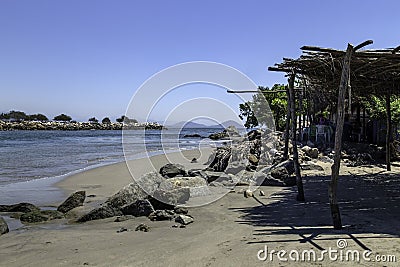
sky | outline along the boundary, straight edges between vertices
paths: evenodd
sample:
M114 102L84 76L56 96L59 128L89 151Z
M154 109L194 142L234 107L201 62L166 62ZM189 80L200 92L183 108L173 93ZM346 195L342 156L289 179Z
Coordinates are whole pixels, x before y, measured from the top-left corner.
M399 13L400 1L368 0L309 1L305 0L269 1L265 0L243 1L173 1L71 0L67 1L39 0L0 0L0 112L19 110L29 113L45 113L50 119L61 113L69 114L75 120L84 121L93 116L99 119L108 116L113 120L125 113L132 98L145 82L159 72L174 65L194 61L209 61L224 64L238 70L258 85L271 87L274 83L287 83L283 73L268 72L266 68L282 61L282 57L297 58L301 53L300 46L309 45L346 49L347 43L358 44L368 39L375 41L368 49L394 47L400 45L399 33L400 19ZM213 98L237 110L239 101L221 88L216 93L214 84L195 84L172 89L164 98L148 118L138 114L136 119L162 121L180 103L198 98ZM200 101L194 101L191 107L198 116L209 106ZM216 116L221 120L230 119L234 114L216 108ZM135 102L137 110L149 103ZM175 120L186 119L176 116Z

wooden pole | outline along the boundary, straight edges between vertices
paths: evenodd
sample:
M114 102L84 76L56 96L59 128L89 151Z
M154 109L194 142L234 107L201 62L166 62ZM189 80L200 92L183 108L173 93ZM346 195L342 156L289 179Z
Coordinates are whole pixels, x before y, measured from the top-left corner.
M297 200L299 201L303 201L305 200L302 179L300 171L300 167L298 159L297 141L296 134L296 119L295 104L294 83L295 79L295 75L296 74L292 73L289 78L289 100L290 104L291 124L292 139L293 149L293 156L294 166L296 178L296 182L298 190Z
M285 135L284 133L285 140L284 145L283 159L286 160L290 157L288 157L289 139L289 135L290 119L290 108L289 93L288 89L286 89L287 99L287 117L285 127Z
M353 45L348 44L346 52L343 63L341 78L339 89L337 107L337 122L335 135L334 156L334 163L332 166L332 170L331 181L329 187L329 194L330 206L334 229L341 229L342 227L340 212L337 197L337 186L339 174L341 153L342 145L342 137L344 121L345 105L345 95L349 85L350 69L350 65L351 57L354 51Z
M391 118L390 99L390 94L389 90L386 94L386 109L387 121L386 144L386 159L387 171L391 171L391 157L390 146L392 131Z

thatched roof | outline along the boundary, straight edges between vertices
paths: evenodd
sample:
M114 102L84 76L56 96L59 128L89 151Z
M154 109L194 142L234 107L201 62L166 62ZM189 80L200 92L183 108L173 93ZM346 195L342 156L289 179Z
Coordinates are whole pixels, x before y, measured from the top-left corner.
M283 62L269 68L270 71L276 71L285 72L288 74L294 73L305 82L311 94L318 95L331 100L337 99L337 91L340 83L343 61L346 51L328 48L324 48L311 46L301 46L302 54L298 59L283 58ZM393 94L400 95L400 45L399 47L375 50L364 50L354 52L351 59L350 78L351 91L354 96L381 95L387 92ZM372 43L372 41L367 41L360 45L361 46Z

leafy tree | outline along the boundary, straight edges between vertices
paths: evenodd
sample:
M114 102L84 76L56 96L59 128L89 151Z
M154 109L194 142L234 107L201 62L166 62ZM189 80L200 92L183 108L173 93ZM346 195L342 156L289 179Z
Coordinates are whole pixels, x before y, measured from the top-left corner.
M272 115L275 122L275 128L278 130L283 130L285 126L287 111L287 98L285 92L267 92L269 91L286 90L284 85L275 84L270 90L268 87L259 87L260 93L254 95L252 100L239 105L240 110L240 114L239 116L242 120L246 120L244 126L250 128L260 125L264 125L271 128L270 124L272 120L271 115Z
M379 120L386 119L386 101L384 97L376 96L370 96L372 97L365 98L360 102L363 104L371 118L374 119ZM400 123L400 97L396 96L391 96L391 102L390 104L391 108L391 112L392 122L395 123Z
M130 123L137 123L139 122L135 119L131 119L128 117L124 115L123 114L120 118L116 119L116 121L121 123L123 122L127 124Z
M122 117L116 119L116 121L120 123L124 122L126 116L124 115L120 116Z
M26 120L28 119L28 115L24 114L26 113L21 111L15 111L13 110L7 113L3 113L0 115L0 119L11 120L19 121Z
M107 117L106 117L102 119L102 124L111 124L111 120Z
M71 117L65 114L61 114L56 116L55 116L53 120L58 121L62 121L66 122L67 121L71 121L72 119Z
M88 121L92 123L98 123L98 119L97 119L94 117L91 118L90 117Z
M48 118L43 114L31 114L33 115L29 115L28 118L29 120L40 121L48 121Z

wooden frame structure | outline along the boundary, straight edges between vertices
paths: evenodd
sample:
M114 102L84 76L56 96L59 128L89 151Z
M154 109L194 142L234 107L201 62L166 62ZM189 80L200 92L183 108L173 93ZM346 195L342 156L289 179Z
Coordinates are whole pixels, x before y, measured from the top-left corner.
M400 95L400 52L400 47L376 50L359 50L362 48L373 43L372 39L355 46L348 44L347 51L328 48L309 46L301 46L302 54L298 59L283 58L283 62L267 69L271 71L285 72L289 78L289 87L296 77L304 82L307 87L307 94L312 99L325 100L329 103L336 103L337 109L337 114L335 138L335 154L329 191L330 205L334 229L342 228L337 196L337 186L339 174L342 137L346 99L348 107L351 108L352 99L356 97L367 97L373 95L386 97L387 128L386 141L386 160L387 170L391 170L390 159L391 123L390 95ZM295 137L295 119L292 114L292 133ZM303 190L298 184L299 193ZM292 105L295 100L291 99ZM296 178L300 174L296 173Z

